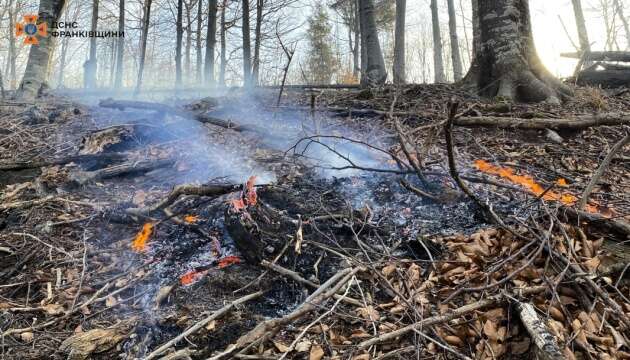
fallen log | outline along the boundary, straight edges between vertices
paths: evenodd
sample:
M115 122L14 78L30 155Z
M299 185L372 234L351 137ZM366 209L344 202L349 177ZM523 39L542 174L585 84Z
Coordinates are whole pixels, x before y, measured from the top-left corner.
M159 103L139 101L121 100L106 99L99 102L99 106L107 108L117 109L122 111L128 108L157 112L161 114L169 114L195 120L205 124L209 124L239 132L249 131L266 134L267 132L262 128L250 125L240 125L228 120L219 119L208 114L184 110L176 108L163 104Z
M493 127L510 129L514 128L523 129L542 130L546 129L559 130L573 129L576 130L599 126L610 126L630 124L630 114L620 113L606 113L595 115L583 115L568 119L534 118L529 119L517 118L488 116L474 117L460 117L454 120L454 125L465 127Z
M84 167L94 169L114 163L118 163L127 159L126 155L114 153L103 153L101 154L91 154L73 155L58 159L48 160L38 160L0 164L0 171L14 171L39 168L43 167L68 164L73 162L83 166Z
M78 172L71 175L72 180L81 185L87 184L88 182L109 179L116 177L134 174L142 174L161 168L171 166L176 162L173 160L168 159L166 160L148 160L131 163L127 163L113 166L98 170L86 172Z
M577 52L561 53L560 55L567 58L582 59L585 61L609 61L630 62L630 52L620 51L594 51L585 53Z
M578 85L600 85L604 87L610 88L626 86L630 85L630 70L626 69L622 70L620 69L613 69L599 70L587 69L579 72L576 77Z

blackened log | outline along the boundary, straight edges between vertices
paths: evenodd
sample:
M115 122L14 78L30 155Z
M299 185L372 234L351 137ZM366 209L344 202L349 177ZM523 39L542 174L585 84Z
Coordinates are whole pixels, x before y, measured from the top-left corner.
M85 168L91 169L97 169L109 165L122 162L122 161L126 160L126 155L115 153L105 153L101 154L87 154L70 156L59 159L47 160L38 160L0 164L0 171L16 171L30 169L34 169L42 167L59 165L63 165L74 162Z
M630 70L585 70L578 73L577 78L577 83L581 85L600 85L603 87L610 87L608 88L626 86L630 85Z
M583 59L586 61L609 61L630 62L630 52L620 51L595 51L584 54L577 52L565 53L561 53L562 58L563 57L579 59Z
M259 264L263 259L264 245L258 225L247 212L243 211L236 212L229 206L225 212L225 224L228 233L233 240L237 248L246 260L252 264Z
M123 176L143 174L158 169L174 165L175 161L169 159L167 160L148 160L117 165L94 171L86 172L79 172L72 175L73 180L78 184L83 185L89 182L113 178Z

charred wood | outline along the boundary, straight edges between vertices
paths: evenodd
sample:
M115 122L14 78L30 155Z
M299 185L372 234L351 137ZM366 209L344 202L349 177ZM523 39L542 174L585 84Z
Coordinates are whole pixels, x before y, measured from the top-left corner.
M79 172L72 175L72 179L78 184L83 185L93 181L115 178L115 177L146 173L161 168L171 166L175 163L174 160L166 159L168 160L147 160L131 163L127 163L108 167L103 169L86 172Z
M466 127L488 127L507 128L530 129L542 130L547 129L557 130L570 129L578 130L598 126L610 126L630 124L630 114L605 113L596 115L583 115L568 119L556 119L538 118L524 119L520 118L498 117L489 116L475 117L460 117L454 120L454 125Z
M630 85L630 69L619 70L619 69L605 70L585 70L578 73L577 78L577 83L581 85L600 85L606 87L618 87Z
M39 168L48 166L63 165L71 163L76 163L86 168L95 169L109 165L113 163L118 163L126 160L127 156L123 154L111 153L103 153L101 154L88 154L74 155L59 159L47 160L38 160L0 164L0 171L15 171Z

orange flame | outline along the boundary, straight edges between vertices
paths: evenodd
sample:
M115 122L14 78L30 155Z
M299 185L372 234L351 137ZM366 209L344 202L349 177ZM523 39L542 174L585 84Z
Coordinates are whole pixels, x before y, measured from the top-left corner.
M221 259L220 259L218 264L218 268L222 269L227 267L231 265L241 263L242 261L239 257L235 256L227 256Z
M199 217L195 215L187 215L184 217L184 221L189 224L193 224L198 222L199 221Z
M136 252L143 252L147 250L147 243L153 231L153 223L145 223L142 229L136 236L132 244L132 249Z
M538 183L529 175L519 175L515 173L514 169L507 167L502 167L493 165L484 160L475 160L474 165L480 171L490 174L499 176L525 188L537 196L542 196L542 199L547 200L557 201L570 206L575 204L578 200L577 196L567 193L559 193L551 190L545 191L546 189ZM562 178L557 180L556 184L560 186L567 186L567 181ZM597 212L597 206L587 205L586 210L590 212Z
M251 176L248 180L246 184L245 194L246 196L246 200L248 205L252 206L257 204L257 195L256 190L254 187L256 180L256 176Z
M182 285L187 286L197 282L198 281L204 276L206 275L208 271L207 270L203 271L199 271L191 270L185 274L180 277L180 282Z

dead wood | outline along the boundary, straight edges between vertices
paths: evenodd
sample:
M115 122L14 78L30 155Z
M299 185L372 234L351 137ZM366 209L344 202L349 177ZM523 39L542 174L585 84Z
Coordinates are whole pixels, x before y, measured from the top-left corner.
M60 349L68 354L68 359L73 360L81 360L91 358L93 354L101 353L110 350L126 337L126 335L135 322L135 318L122 322L106 329L95 329L79 333L68 338L61 344Z
M537 348L540 357L545 360L560 360L565 358L561 351L555 338L551 333L543 321L538 315L533 305L522 302L517 302L516 308L520 318Z
M481 116L483 117L459 117L454 121L454 125L466 127L487 127L529 129L539 130L550 129L556 130L571 129L579 130L597 126L612 126L630 124L630 115L623 113L604 113L606 114L576 116L570 119L557 119L535 118L530 119L503 117Z
M163 104L151 102L138 101L120 100L107 99L99 102L99 106L107 108L111 108L121 110L128 108L132 108L137 109L157 112L161 114L169 114L195 120L205 124L209 124L239 132L248 131L266 134L268 132L262 128L251 125L240 125L231 121L217 118L204 112L195 112L176 108Z
M630 52L622 51L593 51L591 52L583 53L577 52L561 53L561 56L569 58L580 59L582 58L587 61L609 61L630 62Z
M135 133L135 127L132 125L120 125L118 126L114 126L104 129L94 131L83 138L79 154L96 154L101 153L111 147L129 140Z
M160 346L144 358L146 360L151 360L156 358L175 345L186 337L194 333L204 327L212 321L221 317L239 305L251 300L255 299L263 295L263 291L258 291L258 292L247 295L235 300L218 310L212 313L213 314L196 323L174 338Z
M161 168L168 167L174 165L175 161L168 159L163 160L143 160L136 162L117 165L98 170L86 172L78 172L71 175L72 180L81 185L94 181L109 179L122 176L142 174Z
M255 328L239 338L236 343L232 345L225 351L209 359L210 360L217 360L230 358L236 353L250 348L268 340L274 336L283 327L296 321L306 315L320 308L323 302L333 296L362 269L360 268L346 268L333 276L323 284L298 307L290 313L280 318L276 318L264 321L257 325Z
M601 85L602 87L609 88L620 87L630 85L630 69L613 69L599 70L587 69L579 72L576 79L579 85Z
M595 186L599 181L604 172L606 171L611 161L619 150L621 150L626 144L630 143L630 133L629 133L612 147L610 151L604 159L591 179L585 189L578 204L578 209L582 210L586 204L591 193Z
M139 216L142 215L147 215L153 212L165 209L166 208L174 203L182 196L190 195L195 196L203 196L212 197L224 195L238 191L242 189L242 185L233 185L229 184L225 185L218 184L214 185L200 185L187 184L176 186L168 195L168 196L154 205L142 208L131 208L126 210L127 214Z
M97 168L126 160L127 156L123 154L113 153L102 153L100 154L91 154L73 155L58 159L48 160L38 160L0 164L0 171L16 171L50 166L61 165L72 163L76 163L80 165L87 165L91 168Z
M377 337L364 341L358 345L358 349L365 349L378 344L391 341L413 331L438 324L444 323L461 317L472 312L492 306L496 306L509 300L504 294L498 294L463 306L456 309L450 310L444 314L426 318L412 324L391 332L385 333ZM513 297L530 295L543 293L548 289L545 285L525 288L515 289L509 294Z

